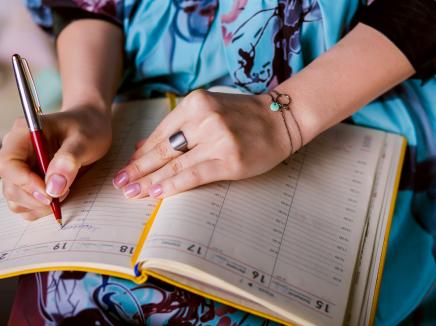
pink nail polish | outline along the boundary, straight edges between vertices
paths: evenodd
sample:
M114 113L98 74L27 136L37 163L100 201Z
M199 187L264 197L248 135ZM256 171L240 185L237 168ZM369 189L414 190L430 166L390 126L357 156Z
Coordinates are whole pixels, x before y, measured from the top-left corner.
M161 185L159 184L155 184L157 185L153 185L149 188L148 192L151 197L156 197L160 196L163 192L163 189Z
M127 173L128 172L122 171L118 173L113 180L113 185L118 189L128 184L129 180L129 178Z
M45 205L50 205L51 201L42 194L40 192L36 191L34 192L33 193L33 197Z
M56 198L60 196L62 193L67 183L67 181L65 177L57 174L53 174L49 179L46 186L46 192L51 196Z
M132 198L135 197L140 194L141 190L140 184L136 183L128 185L124 191L124 195L128 198Z

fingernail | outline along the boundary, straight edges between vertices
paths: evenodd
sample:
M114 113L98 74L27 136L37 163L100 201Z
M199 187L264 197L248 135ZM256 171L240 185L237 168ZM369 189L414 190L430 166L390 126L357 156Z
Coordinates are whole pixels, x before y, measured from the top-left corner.
M128 198L132 198L138 195L141 191L141 189L140 184L136 183L135 183L127 186L124 191L124 195Z
M48 194L53 197L59 197L62 193L67 183L67 182L66 178L62 176L57 174L53 174L49 179L47 183L46 190L47 194Z
M33 197L45 205L50 205L51 201L42 194L40 192L36 191L34 192L33 193Z
M157 185L153 185L149 188L148 192L151 197L156 197L160 196L163 192L163 189L161 185L159 184L155 184Z
M128 184L129 180L129 178L127 172L123 171L117 174L113 180L113 185L118 189Z

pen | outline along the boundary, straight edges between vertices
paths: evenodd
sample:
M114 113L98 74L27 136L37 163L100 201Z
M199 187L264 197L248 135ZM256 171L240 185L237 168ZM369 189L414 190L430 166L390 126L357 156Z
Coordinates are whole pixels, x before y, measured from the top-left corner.
M12 56L12 64L23 109L25 118L26 119L30 134L32 143L36 154L40 172L44 177L46 173L51 159L47 150L47 142L43 132L42 121L42 112L34 84L27 61L19 56L17 53ZM52 198L51 206L55 219L62 228L62 217L60 205L58 198Z

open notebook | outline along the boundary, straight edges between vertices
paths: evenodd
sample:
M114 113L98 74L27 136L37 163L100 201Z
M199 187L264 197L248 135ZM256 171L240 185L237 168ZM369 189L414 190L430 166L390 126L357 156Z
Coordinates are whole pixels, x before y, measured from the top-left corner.
M150 275L208 297L283 323L329 325L364 325L372 323L381 276L405 142L400 136L356 126L341 124L324 133L294 156L289 164L281 164L267 174L238 182L219 182L177 195L160 202L152 200L126 200L112 185L112 177L128 160L137 140L147 136L168 111L168 100L160 99L118 105L114 115L114 139L112 148L105 158L93 166L72 188L71 196L63 206L64 226L61 231L51 215L30 223L10 213L4 200L0 198L0 278L45 270L79 270L103 273L142 282Z

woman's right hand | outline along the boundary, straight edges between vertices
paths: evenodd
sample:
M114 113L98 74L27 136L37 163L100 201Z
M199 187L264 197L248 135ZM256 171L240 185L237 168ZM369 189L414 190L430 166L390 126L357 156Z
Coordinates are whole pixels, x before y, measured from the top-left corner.
M23 118L17 119L9 132L3 139L3 143L0 152L0 176L2 180L3 194L11 211L21 214L25 218L31 220L47 215L51 212L50 205L52 198L65 197L80 168L91 164L101 158L110 147L112 134L110 114L88 106L82 106L44 116L44 133L48 143L48 148L54 155L49 165L45 180L37 173L38 167L26 122Z

